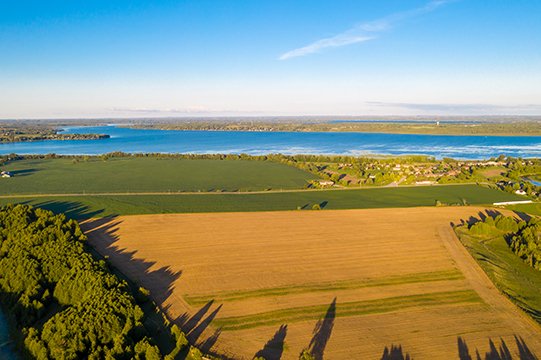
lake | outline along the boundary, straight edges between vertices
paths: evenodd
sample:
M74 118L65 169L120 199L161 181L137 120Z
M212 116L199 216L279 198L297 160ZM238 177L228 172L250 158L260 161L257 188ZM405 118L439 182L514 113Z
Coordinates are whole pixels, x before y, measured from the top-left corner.
M435 156L436 158L449 157L460 159L485 159L503 154L515 157L541 157L541 136L472 136L360 133L334 132L260 132L208 131L186 131L143 129L113 126L64 128L66 133L92 133L109 134L112 138L97 140L72 140L66 141L54 140L0 144L0 154L36 154L53 153L66 155L75 154L96 155L116 151L135 153L157 152L164 153L214 153L235 154L242 153L257 155L272 153L297 154L371 155L375 154L398 155L417 154Z

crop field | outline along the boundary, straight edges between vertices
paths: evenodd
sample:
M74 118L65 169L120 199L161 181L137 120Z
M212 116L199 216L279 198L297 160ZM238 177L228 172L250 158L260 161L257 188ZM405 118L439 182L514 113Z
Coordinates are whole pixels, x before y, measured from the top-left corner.
M378 359L386 352L397 356L398 351L415 359L445 359L470 356L501 351L525 359L528 353L541 354L541 328L497 291L485 274L456 238L450 224L475 216L485 209L476 207L431 207L424 208L329 211L301 211L149 215L116 217L86 220L83 224L91 245L126 275L150 291L152 297L187 334L189 339L204 350L236 358L251 359L256 355L271 359L296 359L304 349L319 359Z
M63 212L74 218L100 217L114 215L156 214L165 213L235 212L310 209L317 204L324 210L333 209L360 209L401 207L434 206L437 200L445 204L461 205L465 202L472 205L482 205L505 201L525 200L520 196L476 185L445 185L443 186L428 186L385 188L372 188L345 190L308 190L276 192L238 193L164 194L61 196L0 197L0 204L13 203L26 203L58 212Z
M94 157L87 160L75 161L69 158L47 159L31 159L12 162L2 168L13 173L15 177L6 179L0 178L0 195L15 194L40 194L142 192L216 191L220 190L235 191L247 191L271 189L296 189L303 188L309 180L318 178L314 175L287 165L266 161L242 160L196 160L165 158L110 158L106 161Z

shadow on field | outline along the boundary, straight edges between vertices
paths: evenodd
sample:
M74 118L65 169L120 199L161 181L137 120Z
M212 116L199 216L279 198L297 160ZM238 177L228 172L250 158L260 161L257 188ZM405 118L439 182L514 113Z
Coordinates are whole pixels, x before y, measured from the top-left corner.
M522 220L526 222L529 222L532 218L532 216L531 216L526 213L514 210L514 214L520 218Z
M302 352L308 352L316 360L322 360L323 358L324 352L331 335L334 325L336 314L336 303L337 299L335 297L329 307L324 317L317 322L315 327L313 331L313 336L307 349Z
M34 206L46 209L54 212L55 213L65 213L68 218L80 220L81 219L87 219L92 218L98 216L103 213L103 209L99 210L91 211L89 206L84 205L80 202L60 201L45 201L40 203L36 203Z
M135 283L149 291L151 298L168 317L172 323L177 325L186 335L188 340L199 348L205 353L213 355L212 349L221 334L221 329L217 329L210 335L202 340L203 334L208 328L221 309L222 304L212 309L214 301L209 302L191 316L187 313L173 319L170 314L168 300L172 295L175 281L181 277L182 271L172 271L169 266L153 269L156 263L152 261L146 261L136 257L137 251L129 251L116 245L119 239L118 232L121 221L117 216L111 216L96 219L90 219L82 222L81 227L88 237L89 244L101 255L108 258L109 262L125 276Z
M381 358L381 360L412 360L407 352L405 355L403 351L401 345L396 345L392 344L390 348L386 347L385 348Z
M31 169L26 169L10 171L12 175L18 177L22 177L31 175L40 170L33 168L29 168Z
M489 338L489 352L486 352L484 356L480 356L479 350L475 349L475 358L471 357L470 351L464 339L459 336L457 339L459 360L509 360L518 359L513 357L509 348L504 340L500 338L500 345L498 348L493 340ZM531 351L521 337L514 336L519 355L518 360L536 360L538 359Z
M262 349L257 352L254 356L254 358L260 357L266 360L279 360L281 359L284 348L285 339L287 334L287 325L283 324L275 333L273 337L266 343Z
M89 238L88 242L96 251L109 260L111 264L132 281L149 291L151 299L165 312L168 310L164 306L165 301L171 296L174 283L181 275L181 271L174 272L168 267L162 267L158 269L151 269L156 263L134 257L137 251L129 251L122 249L114 244L119 240L117 233L121 221L115 216L101 218L85 220L81 224L81 228Z
M191 316L187 312L172 321L183 330L191 344L194 344L207 354L218 355L212 352L212 348L221 334L221 328L215 330L213 334L208 337L204 340L200 341L200 339L203 334L211 324L223 306L220 305L211 311L211 309L214 304L214 300L211 300Z

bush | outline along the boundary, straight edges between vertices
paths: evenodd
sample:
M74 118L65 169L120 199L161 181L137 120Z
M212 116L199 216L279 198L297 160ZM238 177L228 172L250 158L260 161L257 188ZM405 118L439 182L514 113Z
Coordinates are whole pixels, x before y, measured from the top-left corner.
M470 226L470 232L475 235L489 235L493 233L494 233L494 227L486 223L481 221L474 224Z

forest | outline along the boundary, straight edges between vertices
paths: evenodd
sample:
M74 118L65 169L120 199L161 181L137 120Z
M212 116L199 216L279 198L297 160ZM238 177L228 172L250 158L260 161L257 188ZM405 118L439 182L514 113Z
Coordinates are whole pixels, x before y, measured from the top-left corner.
M0 208L0 300L5 312L10 315L13 327L19 330L13 337L25 358L42 359L60 358L65 359L173 359L180 353L190 351L185 336L174 325L169 329L176 336L176 346L167 354L162 354L144 325L146 315L138 304L127 282L111 272L103 260L97 260L88 250L85 237L76 221L67 219L64 215L25 205L8 205Z

